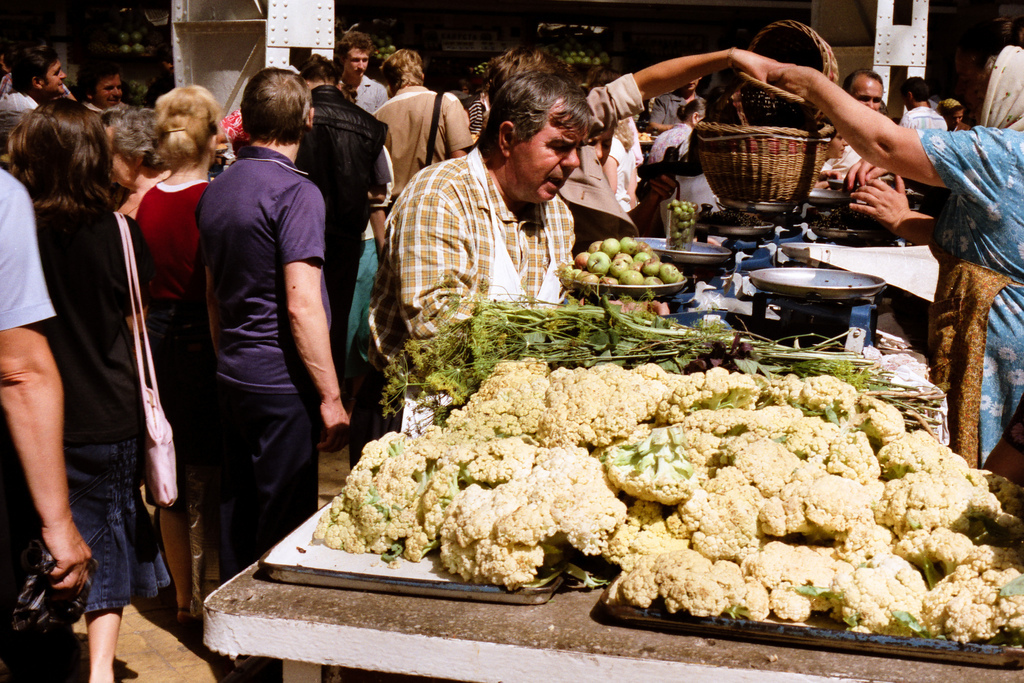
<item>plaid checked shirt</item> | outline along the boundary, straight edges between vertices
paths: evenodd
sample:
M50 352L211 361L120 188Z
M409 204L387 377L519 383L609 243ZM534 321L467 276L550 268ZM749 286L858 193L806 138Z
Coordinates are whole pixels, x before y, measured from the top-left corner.
M455 294L466 299L483 293L490 282L493 256L492 233L493 220L487 198L504 227L505 245L527 294L537 295L549 264L547 240L553 239L557 264L570 262L574 223L566 204L559 198L532 206L522 220L506 207L490 174L485 191L471 174L466 156L434 164L415 175L394 206L388 221L388 239L373 290L370 306L371 347L369 360L380 370L400 354L407 339L432 337L437 331L434 318L445 309L449 297Z

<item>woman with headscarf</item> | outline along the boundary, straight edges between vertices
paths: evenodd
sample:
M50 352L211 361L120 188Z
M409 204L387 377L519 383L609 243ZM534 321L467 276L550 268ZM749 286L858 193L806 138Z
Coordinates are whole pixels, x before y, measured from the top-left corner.
M57 315L43 325L64 385L64 448L73 518L99 563L85 609L89 646L91 683L113 681L113 664L123 608L133 596L153 597L170 582L140 495L140 441L145 430L140 387L126 314L130 315L130 293L119 227L110 202L111 156L107 137L98 117L77 102L59 98L26 113L10 137L11 172L28 190L36 213L38 245L47 286ZM129 218L140 280L146 283L153 275L152 259L137 225Z
M956 65L966 105L979 113L979 126L969 131L919 131L901 128L882 115L864 111L864 107L816 71L763 58L748 63L750 74L802 96L821 109L847 141L870 164L928 185L948 188L951 194L935 224L930 244L940 266L939 286L930 313L929 343L933 381L948 392L952 448L974 466L984 465L1024 391L1024 373L1018 360L1024 358L1024 205L1019 196L1024 182L1024 122L1019 115L1024 99L1019 83L1024 79L1024 51L1013 45L1022 21L1005 19L994 25L982 25L968 32L957 48ZM866 185L879 170L862 167L846 183Z

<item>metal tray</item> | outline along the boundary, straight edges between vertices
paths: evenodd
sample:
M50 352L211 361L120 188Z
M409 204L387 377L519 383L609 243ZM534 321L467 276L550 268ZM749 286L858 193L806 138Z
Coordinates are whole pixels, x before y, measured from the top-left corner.
M716 265L725 261L733 254L730 249L721 246L697 242L693 243L690 251L668 249L666 238L640 238L640 240L650 245L663 261L687 265Z
M857 240L873 242L887 242L896 240L896 236L884 228L872 229L862 229L830 228L809 226L811 231L818 237L830 240Z
M863 655L875 655L940 661L971 665L1015 669L1024 668L1024 649L980 644L961 644L954 641L858 633L841 629L772 621L754 621L724 617L700 618L680 613L672 614L659 608L640 609L636 607L610 604L608 588L600 598L599 607L612 619L626 626L674 632L703 637L719 637L768 643L774 645L845 651Z
M467 583L442 569L437 552L431 553L423 561L416 563L400 559L393 569L376 554L354 554L332 549L311 539L323 510L321 510L281 541L260 560L260 565L272 579L286 583L400 594L414 596L527 605L544 604L561 584L560 576L544 587L511 592L499 586Z
M753 202L728 198L723 198L719 197L718 200L721 205L726 207L748 212L776 214L779 213L790 213L800 206L801 202Z
M813 188L808 195L807 203L816 206L832 207L848 205L852 200L851 195L841 189L821 188Z
M714 235L718 235L728 237L760 237L769 235L773 233L776 227L775 225L769 224L754 226L726 226L702 223L698 222L695 226L698 231L705 232Z
M574 281L567 283L568 287L578 293L599 296L606 294L618 297L628 297L639 300L649 296L656 298L671 296L683 290L689 282L684 278L680 283L657 285L596 285L579 283Z
M750 280L758 289L785 295L810 299L829 300L842 300L864 298L873 296L885 289L886 283L881 277L833 269L807 268L790 268L783 267L754 270L749 273Z

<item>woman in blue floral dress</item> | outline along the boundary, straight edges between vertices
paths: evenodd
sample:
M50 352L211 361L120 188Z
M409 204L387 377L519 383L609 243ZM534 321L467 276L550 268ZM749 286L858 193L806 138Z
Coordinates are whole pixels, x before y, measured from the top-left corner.
M1024 392L1024 170L1024 123L1019 115L1024 109L1024 50L1011 45L1021 23L1004 19L999 32L994 22L969 30L957 51L956 66L965 101L986 125L967 131L919 131L901 128L881 114L870 112L817 71L759 57L734 60L754 76L802 96L821 109L856 151L874 166L929 185L949 188L951 195L935 226L931 247L940 263L939 285L931 312L929 341L934 382L947 390L950 401L951 446L973 466L985 463ZM862 167L856 180L866 184L878 170Z

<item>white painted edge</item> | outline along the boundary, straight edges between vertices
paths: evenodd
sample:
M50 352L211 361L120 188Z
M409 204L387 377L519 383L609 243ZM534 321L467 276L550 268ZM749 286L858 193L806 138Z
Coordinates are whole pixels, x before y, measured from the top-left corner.
M643 680L647 683L761 683L853 682L857 679L778 671L719 668L703 664L622 657L408 634L295 620L237 616L207 609L203 643L214 651L231 656L246 654L307 663L339 666L364 670L489 683L513 683L517 681ZM309 671L304 665L288 668L297 674Z

